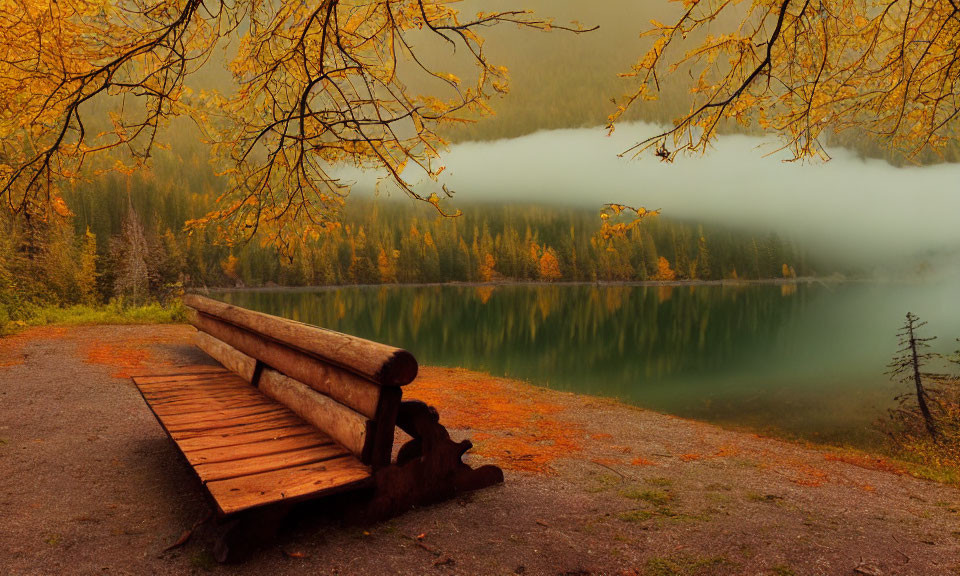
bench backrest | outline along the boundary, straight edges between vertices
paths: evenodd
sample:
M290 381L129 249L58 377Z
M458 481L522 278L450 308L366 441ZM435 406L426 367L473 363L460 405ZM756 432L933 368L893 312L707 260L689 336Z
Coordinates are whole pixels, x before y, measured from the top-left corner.
M348 449L365 463L377 467L389 464L393 447L394 431L402 394L401 387L416 378L418 366L414 357L407 351L364 339L241 308L197 295L186 295L184 299L190 321L198 330L196 344L223 365L289 408Z

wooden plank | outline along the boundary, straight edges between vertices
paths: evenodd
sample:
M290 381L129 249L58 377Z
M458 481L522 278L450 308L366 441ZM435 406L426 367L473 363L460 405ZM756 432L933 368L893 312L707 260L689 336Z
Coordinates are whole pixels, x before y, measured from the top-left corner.
M257 390L252 388L247 389L229 388L224 389L214 389L208 390L198 389L178 391L142 391L147 398L152 401L163 402L180 401L195 398L245 397L262 396Z
M343 447L336 444L329 444L318 446L278 453L223 462L196 465L195 470L202 481L207 482L223 480L289 468L319 462L349 455Z
M201 449L184 449L183 451L189 462L193 465L215 463L280 453L325 445L333 445L333 440L317 432L318 433L292 436L276 436L267 439L251 440L237 445L209 447Z
M183 400L193 398L243 397L255 396L259 394L258 390L251 388L238 388L204 389L197 387L191 389L183 390L155 391L141 390L142 394L150 401L165 402Z
M293 501L337 492L371 484L372 476L371 469L352 456L290 468L224 480L207 482L207 487L223 514L231 514L259 506L281 501Z
M296 422L292 422L283 420L277 421L266 421L254 423L243 424L217 429L192 430L174 431L168 431L172 438L179 443L182 439L191 438L195 438L199 436L210 436L216 434L230 436L260 431L274 431L301 426L305 425L311 429L316 430L298 418Z
M164 425L172 435L196 433L204 433L212 430L271 424L280 426L285 425L297 425L303 421L287 411L281 411L236 418L232 419L228 422L222 421L216 421L192 423L188 422L175 425L171 425L164 421Z
M381 387L361 377L294 348L281 344L261 335L205 315L191 312L192 321L197 328L229 344L244 354L258 359L266 365L313 388L369 418L375 417Z
M149 374L139 375L135 376L136 379L157 379L173 377L187 377L208 375L215 374L229 373L229 370L225 369L222 365L194 365L183 367L171 367L168 369L159 369Z
M185 305L205 315L267 337L286 346L296 348L379 384L389 386L402 386L414 380L418 367L413 355L404 350L376 342L241 308L193 294L188 294L182 299ZM243 351L236 343L220 338L232 346ZM258 357L262 362L270 363Z
M276 402L265 402L262 400L245 400L241 402L195 402L188 404L167 404L158 406L154 405L155 412L164 416L173 416L185 414L195 414L201 412L207 412L213 410L239 410L244 408L252 410L276 405Z
M192 398L228 398L235 397L237 398L262 397L262 393L257 390L252 388L246 389L203 390L198 389L186 391L154 392L142 391L144 395L151 403L158 402L172 402L188 400Z
M189 364L187 365L173 365L161 367L155 367L155 371L143 376L150 377L172 375L187 375L202 374L216 372L224 372L224 366L212 364Z
M207 449L232 448L244 445L249 445L263 441L270 441L305 436L314 436L321 434L314 428L304 423L297 426L283 426L263 429L244 431L229 431L225 433L221 430L191 437L182 437L176 442L183 452L187 454Z
M251 394L242 393L226 394L219 396L196 395L192 396L181 396L173 398L165 398L149 401L153 406L172 409L185 407L197 404L217 406L228 406L233 405L238 406L273 401L258 392Z
M273 402L256 406L232 408L221 408L210 405L202 409L183 412L179 412L175 410L167 412L160 412L159 415L167 426L179 426L183 424L200 423L215 421L228 421L267 414L282 415L290 413L284 407Z
M234 375L229 375L203 380L175 381L152 383L141 383L137 386L143 390L151 392L170 391L199 390L210 390L222 388L247 389L251 388L251 386Z
M266 415L279 416L289 414L285 408L274 403L266 403L259 406L220 409L209 406L205 409L186 412L163 412L157 413L168 428L194 424L211 423L229 423L239 420Z
M180 394L171 396L144 394L150 404L156 406L168 406L185 405L193 403L218 403L237 402L270 401L262 393L256 390L235 390L227 392L219 392L215 393L198 391L187 394Z
M226 369L222 369L216 372L196 374L176 375L177 374L144 376L135 376L134 379L138 386L145 385L154 385L177 382L198 382L218 379L219 378L239 378L234 374Z
M303 384L271 369L265 369L260 379L260 389L263 393L286 406L306 421L334 439L359 457L363 454L366 439L369 420L360 414Z
M257 394L259 390L248 384L244 383L241 385L234 383L223 383L219 384L183 386L173 386L166 388L152 388L144 387L140 389L146 394L160 399L171 396L195 395L199 394L206 395L215 395L230 392L238 394Z
M257 360L240 352L228 344L202 331L198 331L195 336L194 343L202 350L225 367L242 378L249 383L253 381Z

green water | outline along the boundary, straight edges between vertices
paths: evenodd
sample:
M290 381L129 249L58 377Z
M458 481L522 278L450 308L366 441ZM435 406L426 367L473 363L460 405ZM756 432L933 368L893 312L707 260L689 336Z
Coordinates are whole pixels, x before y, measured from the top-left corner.
M214 295L226 302L407 348L425 365L459 366L557 389L618 398L637 405L677 415L765 433L822 442L872 446L882 439L874 427L902 387L884 376L885 366L897 347L895 333L908 309L929 321L929 335L939 335L943 352L951 351L960 332L960 311L955 284L851 284L828 286L817 284L784 287L771 285L675 287L564 285L357 287L337 289L231 292Z

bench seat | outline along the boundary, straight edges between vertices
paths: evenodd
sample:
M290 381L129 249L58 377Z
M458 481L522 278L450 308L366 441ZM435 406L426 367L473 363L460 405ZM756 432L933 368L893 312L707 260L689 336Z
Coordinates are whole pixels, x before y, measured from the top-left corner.
M319 497L337 492L371 486L374 472L352 453L282 404L268 397L231 371L223 369L191 373L135 377L134 382L149 407L208 490L221 515L227 515L271 504Z

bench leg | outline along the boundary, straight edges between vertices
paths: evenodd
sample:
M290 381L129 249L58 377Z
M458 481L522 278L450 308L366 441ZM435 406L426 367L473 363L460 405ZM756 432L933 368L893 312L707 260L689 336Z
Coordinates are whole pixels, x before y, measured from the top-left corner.
M503 482L503 471L496 466L488 465L473 469L462 461L462 457L472 446L470 441L455 442L451 440L448 432L439 422L439 416L435 409L419 401L405 401L401 405L396 424L414 439L400 448L396 463L378 470L375 477L375 492L368 508L368 515L377 518L389 517L403 512L413 507L437 502L451 498L458 493L479 489Z
M247 558L252 551L271 544L275 539L285 519L290 511L290 506L285 504L277 504L240 513L218 521L216 528L216 534L213 551L215 559L221 563L232 563L239 562Z

